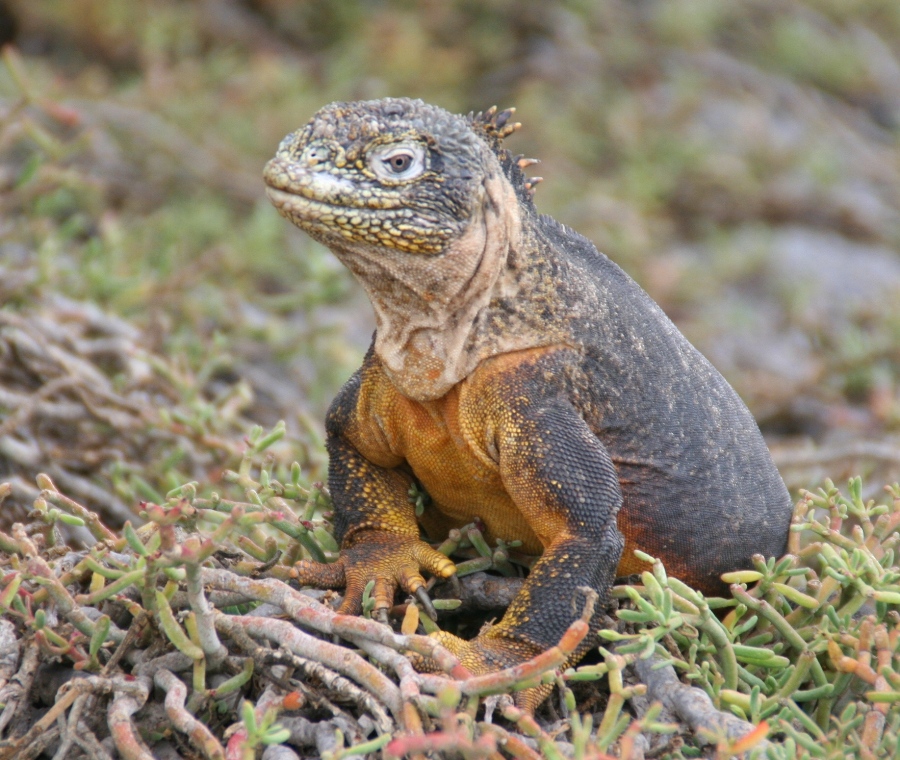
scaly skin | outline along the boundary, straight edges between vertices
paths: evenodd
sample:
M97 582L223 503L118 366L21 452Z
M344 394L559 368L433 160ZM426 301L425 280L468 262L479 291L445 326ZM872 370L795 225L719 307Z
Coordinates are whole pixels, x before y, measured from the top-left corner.
M364 586L374 578L376 611L390 606L398 589L412 593L424 585L422 571L448 578L456 567L419 536L435 541L477 517L484 521L487 539L523 540L525 550L539 556L522 590L499 623L469 642L441 636L469 668L480 674L518 663L555 644L580 611L574 603L578 586L592 586L604 598L615 577L645 569L632 553L637 547L662 559L670 573L707 592L721 592L720 573L750 565L751 554L779 555L785 549L792 505L754 421L736 394L635 283L580 235L536 213L520 165L502 146L510 113L458 117L418 101L391 99L327 106L303 129L287 137L264 171L270 198L283 215L330 248L365 287L375 310L377 334L365 361L334 401L327 417L329 477L342 556L335 565L298 564L301 583L346 588L342 612L359 613ZM413 482L427 491L432 500L418 521L406 495Z

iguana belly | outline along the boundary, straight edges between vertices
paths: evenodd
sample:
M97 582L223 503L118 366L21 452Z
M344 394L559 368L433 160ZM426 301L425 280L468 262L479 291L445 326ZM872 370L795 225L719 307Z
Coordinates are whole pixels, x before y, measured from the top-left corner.
M522 552L536 555L541 553L553 536L539 536L528 524L503 485L498 468L472 441L472 420L463 420L461 425L458 393L455 389L438 401L421 403L403 399L397 411L405 420L400 452L415 476L428 493L430 500L419 520L429 537L438 540L446 536L448 529L461 527L478 518L485 524L487 540L492 543L498 538L508 541L522 540Z

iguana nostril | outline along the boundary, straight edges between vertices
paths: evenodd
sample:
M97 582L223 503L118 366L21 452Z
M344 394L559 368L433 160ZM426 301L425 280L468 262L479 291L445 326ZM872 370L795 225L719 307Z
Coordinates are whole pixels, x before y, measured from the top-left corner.
M307 167L314 168L326 163L332 158L332 151L325 146L321 145L314 145L305 149L301 155L300 162L306 164Z

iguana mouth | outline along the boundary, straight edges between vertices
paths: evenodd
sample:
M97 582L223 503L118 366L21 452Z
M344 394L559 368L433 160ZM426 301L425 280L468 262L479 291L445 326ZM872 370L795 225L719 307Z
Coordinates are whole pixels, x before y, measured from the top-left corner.
M326 171L311 171L289 160L275 158L268 162L264 170L267 196L281 215L311 233L376 244L382 242L381 236L374 234L383 224L384 205L372 207L350 179L338 176ZM380 204L384 204L384 199L379 199Z
M378 205L370 204L353 181L348 178L335 175L327 171L311 171L294 162L276 157L268 162L264 169L263 176L270 197L292 196L312 203L312 208L320 207L333 209L370 208L391 208L393 204L384 204L384 198L378 198ZM272 190L282 195L273 195Z
M270 185L266 187L266 195L281 215L314 236L357 238L363 230L361 218L353 218L358 224L350 226L350 218L347 214L350 209L319 200L296 192L278 189ZM352 209L354 214L358 213L359 209Z
M319 222L323 224L335 223L339 218L347 215L352 209L352 213L358 212L357 208L333 204L295 192L283 190L268 186L266 190L266 195L281 214L299 223Z
M345 243L385 246L412 253L439 253L450 235L424 213L408 206L398 192L378 186L371 187L327 170L311 170L296 162L282 157L277 157L267 162L263 173L267 195L281 215L317 238L339 239Z

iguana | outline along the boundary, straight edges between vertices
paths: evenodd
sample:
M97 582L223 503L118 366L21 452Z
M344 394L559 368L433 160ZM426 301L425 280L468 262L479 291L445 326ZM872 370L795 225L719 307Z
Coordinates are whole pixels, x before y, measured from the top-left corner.
M326 105L306 126L285 138L264 171L268 196L279 212L333 252L362 284L374 308L376 333L362 365L335 397L326 418L329 477L340 556L335 564L298 563L300 582L346 589L341 611L358 614L366 584L373 579L376 612L392 606L396 591L421 592L424 571L446 579L455 572L455 564L425 541L440 541L450 529L481 518L488 541L521 539L524 551L540 557L502 620L469 642L441 633L441 640L474 672L484 673L518 663L554 645L579 613L572 603L578 587L589 586L605 596L615 578L648 568L633 555L636 547L663 560L669 573L706 592L720 592L722 572L750 566L753 553L779 556L785 549L792 511L790 498L751 414L728 383L684 337L642 289L584 237L534 209L533 184L521 171L530 161L512 156L501 143L515 128L508 111L459 116L417 100L391 99ZM412 484L425 488L431 501L418 519L407 495Z

